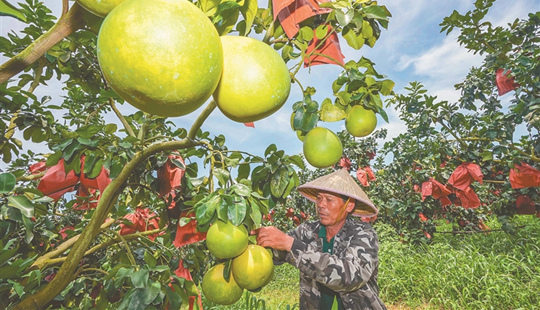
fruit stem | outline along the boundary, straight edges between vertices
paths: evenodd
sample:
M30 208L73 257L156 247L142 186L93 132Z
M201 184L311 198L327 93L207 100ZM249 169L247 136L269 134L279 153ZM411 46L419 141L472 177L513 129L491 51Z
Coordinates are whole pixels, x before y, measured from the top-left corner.
M201 127L204 122L214 110L217 106L217 103L213 99L201 113L192 125L188 133L187 138L187 139L192 140L194 140L196 136L198 131Z

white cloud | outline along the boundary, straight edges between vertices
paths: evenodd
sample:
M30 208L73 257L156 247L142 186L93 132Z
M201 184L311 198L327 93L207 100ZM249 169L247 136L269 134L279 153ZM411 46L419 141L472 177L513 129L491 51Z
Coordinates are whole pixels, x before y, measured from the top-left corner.
M436 79L449 80L454 80L465 75L473 65L477 64L481 61L481 57L468 52L456 42L456 35L452 35L447 37L443 40L442 44L435 46L415 57L405 56L402 61L404 70L411 66L413 66L414 74Z

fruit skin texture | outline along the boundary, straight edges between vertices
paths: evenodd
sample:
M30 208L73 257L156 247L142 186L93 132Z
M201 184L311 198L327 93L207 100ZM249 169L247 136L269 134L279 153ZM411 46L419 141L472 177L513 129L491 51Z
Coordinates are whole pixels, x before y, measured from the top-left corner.
M223 65L223 57L220 38L214 26L201 10L186 0L125 0L106 16L98 35L97 48L98 62L107 81L116 93L133 106L148 113L166 117L186 115L197 109L212 95L219 81Z
M339 161L342 155L343 148L341 142L336 134L327 128L321 127L316 127L308 132L304 138L303 147L303 152L308 163L317 168L325 168L333 165Z
M249 37L229 36L221 36L224 56L224 67L221 79L213 97L222 113L230 119L242 123L253 122L265 118L280 109L286 101L289 95L291 87L291 80L287 66L279 54L271 47L263 42Z
M226 259L235 257L243 253L248 245L248 236L246 228L243 225L235 226L229 221L226 223L220 220L218 220L210 227L207 233L206 242L207 247L211 254L221 259Z
M247 249L242 254L235 258L233 260L231 268L232 272L237 284L244 289L255 290L264 286L271 280L273 274L274 266L272 256L266 248L258 245L248 245Z
M96 15L101 17L105 17L108 13L120 3L125 0L76 0L77 3L90 12Z
M373 132L377 125L377 118L375 113L371 110L365 109L361 106L358 105L351 108L345 120L346 130L352 135L356 137L365 137Z
M226 281L223 275L223 271L226 265L222 263L216 265L209 270L207 272L203 277L202 282L202 290L205 297L214 303L222 305L231 305L238 301L242 296L244 289L237 285L233 276L229 276L229 282Z

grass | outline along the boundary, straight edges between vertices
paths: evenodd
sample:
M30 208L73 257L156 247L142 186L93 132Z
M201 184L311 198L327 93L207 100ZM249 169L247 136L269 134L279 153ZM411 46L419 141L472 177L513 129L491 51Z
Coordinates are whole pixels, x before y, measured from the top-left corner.
M426 309L540 309L540 295L538 291L540 287L540 220L524 216L516 218L517 224L527 226L513 235L502 232L457 235L447 234L434 234L433 244L418 246L400 243L389 225L377 223L376 227L380 241L380 261L379 278L380 296L391 310ZM293 309L298 304L298 270L287 264L276 266L274 279L258 293L247 292L241 301L232 306L214 306L207 309ZM441 231L452 229L443 225L437 229ZM493 228L498 228L496 221L487 224Z
M388 228L383 225L378 225L381 230L380 269L379 284L383 300L390 305L399 305L417 309L539 309L540 297L537 290L540 285L540 220L528 218L519 219L528 222L527 228L520 230L514 236L501 232L494 232L487 234L469 234L465 235L435 234L433 245L425 246L413 246L400 243L390 232L385 232ZM490 227L496 228L497 223L489 223ZM439 227L439 230L449 230L448 227Z

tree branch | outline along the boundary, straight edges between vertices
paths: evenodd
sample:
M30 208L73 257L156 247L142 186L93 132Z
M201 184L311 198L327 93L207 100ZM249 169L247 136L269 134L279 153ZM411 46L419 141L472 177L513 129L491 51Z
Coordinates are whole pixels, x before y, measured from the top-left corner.
M164 230L164 228L160 229L156 229L142 232L139 232L123 236L118 236L114 238L108 240L93 247L86 251L84 255L85 257L99 251L107 248L117 243L131 241L139 238L158 233ZM58 257L60 258L51 259L45 267L48 267L61 264L68 258L66 257Z
M111 98L108 99L109 103L112 109L123 125L129 136L136 137L138 137L137 136L133 130L130 125L121 113L117 108L113 99Z
M86 11L75 2L68 13L62 16L55 25L31 44L21 52L0 66L0 84L4 83L14 76L22 71L39 59L47 51L56 44L72 33L84 26L84 22L83 15Z
M45 254L37 259L29 268L29 270L39 269L41 270L51 265L54 258L58 257L72 247L79 238L81 234L74 236L60 244L56 249L52 251ZM100 228L104 229L112 225L115 221L114 219L110 219L103 223Z

